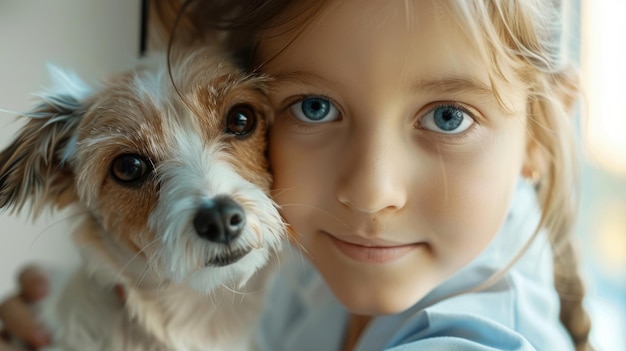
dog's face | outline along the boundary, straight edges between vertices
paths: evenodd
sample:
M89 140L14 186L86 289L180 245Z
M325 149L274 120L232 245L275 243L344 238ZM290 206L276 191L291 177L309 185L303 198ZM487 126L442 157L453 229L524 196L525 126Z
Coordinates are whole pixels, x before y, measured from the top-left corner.
M167 280L189 284L200 291L208 291L220 284L240 284L247 280L279 246L284 228L273 202L268 196L271 179L265 154L267 122L272 119L272 109L264 96L264 79L244 75L215 53L207 51L184 56L170 67L175 86L171 84L166 65L162 62L119 76L97 93L80 96L65 93L47 97L44 105L26 115L32 117L13 144L0 154L0 207L12 207L19 210L30 199L36 212L44 204L59 204L76 201L87 207L99 237L86 238L84 244L105 252L118 263L122 271L131 263L142 262L151 275Z

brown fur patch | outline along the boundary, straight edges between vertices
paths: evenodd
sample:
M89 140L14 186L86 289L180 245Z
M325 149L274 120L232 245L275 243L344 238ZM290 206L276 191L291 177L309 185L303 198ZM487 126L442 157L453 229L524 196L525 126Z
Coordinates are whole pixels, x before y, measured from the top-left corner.
M36 211L47 202L63 206L79 201L87 205L99 227L105 231L119 235L114 240L137 252L154 240L154 233L147 232L149 216L157 204L159 191L158 177L152 174L137 186L123 185L113 179L110 174L111 162L120 154L137 154L154 166L167 157L173 140L166 130L171 123L191 123L199 131L206 142L219 141L227 145L233 160L232 165L238 173L267 192L271 181L265 154L267 121L272 119L272 111L263 91L264 79L250 77L239 71L220 54L209 50L190 54L183 52L173 53L172 77L177 85L175 89L162 70L156 74L152 69L140 67L111 79L104 89L66 113L69 117L52 124L49 118L31 119L13 144L0 155L0 207L16 207L19 211L28 199L34 198ZM255 131L248 136L240 137L225 133L227 111L239 104L247 104L254 110L257 118ZM76 134L76 151L68 165L61 167L60 156L72 134ZM35 112L48 112L50 116L58 114L59 107L51 104L41 108Z

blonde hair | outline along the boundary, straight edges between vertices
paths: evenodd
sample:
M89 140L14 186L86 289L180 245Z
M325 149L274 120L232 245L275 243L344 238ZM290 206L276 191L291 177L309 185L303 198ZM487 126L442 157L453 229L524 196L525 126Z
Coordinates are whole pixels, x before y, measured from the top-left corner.
M561 301L560 319L568 331L578 351L592 349L588 340L591 322L583 306L584 286L579 271L572 230L578 206L577 192L578 184L578 171L575 152L572 106L578 94L577 70L566 61L563 26L564 12L570 9L559 0L486 0L482 1L450 0L448 9L468 32L487 65L492 68L491 75L510 81L501 68L511 66L524 86L519 87L528 91L529 153L532 170L542 175L537 190L542 216L535 235L544 228L548 233L554 254L554 282ZM207 35L226 30L233 34L230 41L225 42L232 52L251 56L260 32L272 25L281 26L293 19L287 16L292 5L306 6L306 10L319 9L324 2L283 0L262 1L248 0L223 0L201 1L162 0L153 2L157 27L167 29L159 34L165 37L165 33L174 33L182 44L190 43ZM179 26L172 31L178 14L183 14ZM490 283L506 272L507 267L485 283ZM248 62L252 57L244 57L243 62ZM405 0L409 9L411 0ZM499 101L506 107L504 98ZM179 11L183 3L185 11ZM524 254L523 249L516 258ZM249 64L248 69L256 68Z
M489 67L493 67L492 74L507 79L500 69L505 64L513 68L529 92L528 112L530 146L528 152L532 163L530 167L541 175L537 189L542 215L537 231L546 228L554 254L554 268L555 286L561 301L560 319L569 332L577 350L592 350L588 340L591 322L583 306L584 285L579 273L579 267L573 234L573 228L578 206L578 169L575 150L573 108L578 92L578 79L575 68L567 60L563 22L564 14L570 10L566 3L550 0L491 0L487 1L458 1L451 9L470 32Z

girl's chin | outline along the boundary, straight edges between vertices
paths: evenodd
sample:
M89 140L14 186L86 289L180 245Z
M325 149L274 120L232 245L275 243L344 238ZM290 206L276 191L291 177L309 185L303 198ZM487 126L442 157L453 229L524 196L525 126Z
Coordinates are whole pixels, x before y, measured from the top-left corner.
M428 250L424 250L420 247L403 252L389 260L379 260L375 263L356 260L338 248L329 240L321 240L305 246L309 259L321 274L327 285L345 308L354 314L371 316L395 314L400 313L412 307L441 282L446 275L434 262Z
M435 287L437 282L429 281L423 277L416 276L411 282L394 280L381 284L381 280L366 274L357 278L358 272L350 272L350 274L343 275L335 270L327 269L320 270L327 285L332 291L335 296L346 309L353 314L370 316L395 314L403 312L412 307L422 299Z

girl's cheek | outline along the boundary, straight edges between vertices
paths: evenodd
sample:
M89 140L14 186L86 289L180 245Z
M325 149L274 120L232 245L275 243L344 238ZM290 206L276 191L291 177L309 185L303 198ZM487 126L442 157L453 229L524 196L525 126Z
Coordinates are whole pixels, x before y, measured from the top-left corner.
M291 206L282 208L283 215L291 213L294 205L302 202L306 196L305 192L307 188L302 185L311 182L311 171L307 164L301 163L305 160L311 161L307 154L311 154L306 149L293 142L293 136L281 121L277 121L270 134L269 143L269 157L270 165L273 176L272 192L274 200L280 205L292 204Z
M422 186L429 194L423 198L438 199L434 201L422 201L420 208L425 211L426 218L430 218L437 232L437 240L445 244L440 246L441 252L447 252L461 261L468 262L484 249L496 234L504 221L508 212L510 202L516 187L523 158L524 142L523 133L514 132L506 138L494 138L485 140L480 151L465 154L463 158L458 155L451 156L443 163L446 165L432 175L435 180L430 188Z

